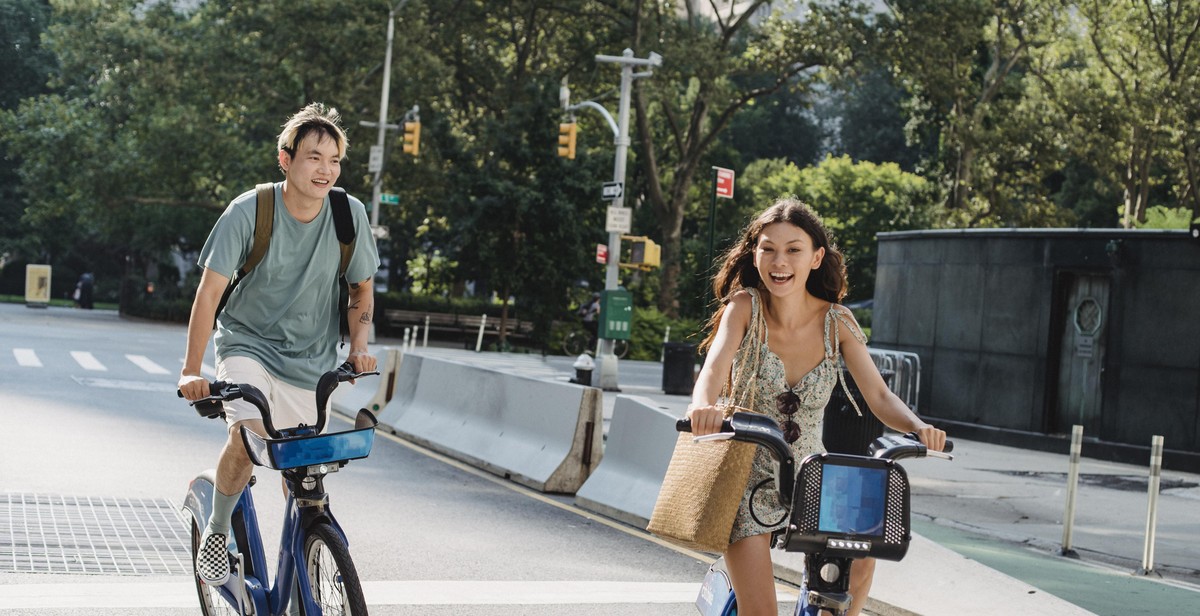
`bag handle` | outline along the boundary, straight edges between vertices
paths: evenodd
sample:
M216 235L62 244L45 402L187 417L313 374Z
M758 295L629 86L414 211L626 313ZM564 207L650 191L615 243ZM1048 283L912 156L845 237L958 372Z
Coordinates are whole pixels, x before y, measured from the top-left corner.
M757 289L747 289L752 298L752 318L739 350L744 358L736 373L732 366L729 377L722 389L721 399L726 403L722 405L726 419L737 410L746 410L755 413L754 406L757 395L757 383L759 370L761 363L763 334L765 333L765 319ZM749 395L749 404L744 407L737 404L735 389L739 376L745 376L747 368L751 371L746 387L750 392L743 394L743 403ZM752 357L748 360L744 357L748 354Z

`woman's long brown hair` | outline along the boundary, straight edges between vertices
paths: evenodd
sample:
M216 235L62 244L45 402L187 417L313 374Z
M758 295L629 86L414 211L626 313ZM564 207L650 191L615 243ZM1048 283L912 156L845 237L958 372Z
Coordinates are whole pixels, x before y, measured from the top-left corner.
M714 341L719 324L732 293L744 288L762 288L762 281L754 264L754 255L759 237L764 227L774 223L787 222L801 229L813 239L814 249L825 248L825 253L821 265L807 278L806 289L816 297L834 303L840 302L847 292L848 286L843 256L831 240L827 231L820 219L805 203L793 197L785 197L779 199L749 223L738 241L725 254L721 267L713 280L714 297L721 303L706 325L709 333L700 346L700 352L706 351Z

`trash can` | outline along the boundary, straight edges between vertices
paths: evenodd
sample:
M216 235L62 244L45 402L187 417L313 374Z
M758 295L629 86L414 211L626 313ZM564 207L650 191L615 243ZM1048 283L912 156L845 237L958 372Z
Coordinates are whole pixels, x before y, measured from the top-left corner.
M667 342L663 344L662 387L665 394L680 395L690 395L692 391L694 382L695 363L697 355L697 345L690 343Z
M868 455L868 447L872 441L882 435L885 427L871 411L849 372L843 369L847 388L862 413L861 418L856 412L840 383L836 383L829 402L825 407L822 437L827 452L857 455ZM889 386L895 374L893 370L881 369L880 374Z

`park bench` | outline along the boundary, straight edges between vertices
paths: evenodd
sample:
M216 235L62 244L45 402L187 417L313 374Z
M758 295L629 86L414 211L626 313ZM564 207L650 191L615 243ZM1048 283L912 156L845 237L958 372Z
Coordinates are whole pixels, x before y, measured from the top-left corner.
M423 330L427 324L431 333L451 334L454 338L461 338L470 345L474 344L480 325L483 320L482 315L469 315L412 310L384 309L384 316L387 326L395 335L407 327L419 327ZM507 340L515 341L528 339L529 335L533 328L532 322L509 318L506 323ZM485 337L494 338L500 334L500 317L489 316L484 326Z

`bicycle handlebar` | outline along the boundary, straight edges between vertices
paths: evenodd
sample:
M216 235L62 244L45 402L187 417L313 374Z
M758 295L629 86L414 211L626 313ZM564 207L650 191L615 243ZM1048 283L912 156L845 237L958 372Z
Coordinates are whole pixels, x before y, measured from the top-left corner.
M781 502L786 506L790 506L795 484L795 458L790 446L785 440L777 422L765 415L739 411L723 421L719 432L697 437L695 441L734 440L752 443L766 447L780 464L775 475ZM947 439L942 452L930 451L919 439L915 432L902 435L886 435L875 439L869 447L870 457L894 460L925 456L953 459L949 453L953 448L953 442ZM676 421L676 430L680 432L692 432L691 419L683 418Z
M262 392L252 385L228 383L224 381L214 381L209 384L210 396L189 403L201 415L207 418L224 417L222 402L243 399L253 405L259 412L263 421L265 430L270 437L276 439L283 438L283 434L275 428L271 420L268 402ZM379 375L379 371L354 372L352 364L345 362L335 370L324 373L319 379L316 391L317 413L317 422L315 426L315 433L320 434L324 428L327 417L326 408L329 398L340 382L348 381L366 376ZM183 393L177 389L177 396L183 398Z

